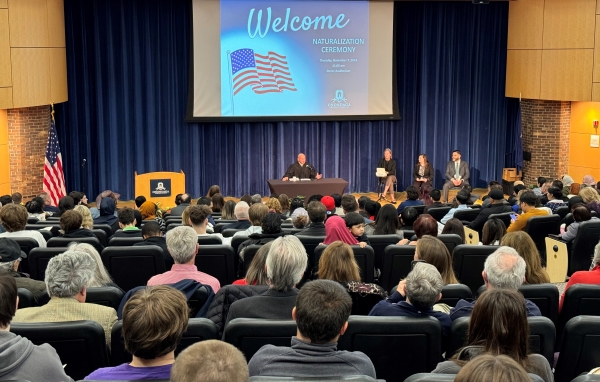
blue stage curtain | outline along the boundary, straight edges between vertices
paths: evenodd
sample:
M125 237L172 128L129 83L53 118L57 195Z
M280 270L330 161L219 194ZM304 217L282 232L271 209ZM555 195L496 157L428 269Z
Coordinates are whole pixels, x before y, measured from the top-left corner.
M403 189L412 183L412 168L420 153L426 153L436 170L435 186L442 187L444 169L453 149L459 149L471 167L471 183L479 187L501 175L516 127L507 121L508 108L505 96L506 44L508 24L508 2L496 2L483 6L462 2L395 2L397 79L401 121L245 123L188 123L184 122L188 92L191 34L191 6L189 0L65 0L65 16L69 101L57 107L57 128L64 157L65 176L69 190L83 190L92 198L104 189L118 190L127 200L134 197L134 172L185 171L187 191L196 197L206 193L211 184L219 184L224 195L240 196L245 193L268 194L267 179L281 177L300 151L326 177L341 177L349 181L348 192L376 191L375 168L386 147L390 147L397 162L399 189Z

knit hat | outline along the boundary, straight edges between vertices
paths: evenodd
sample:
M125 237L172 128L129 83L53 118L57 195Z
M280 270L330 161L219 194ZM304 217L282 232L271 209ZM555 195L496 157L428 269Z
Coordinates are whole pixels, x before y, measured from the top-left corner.
M330 196L324 196L321 200L321 201L325 206L327 210L327 214L330 215L333 210L334 212L335 208L335 203L334 199Z

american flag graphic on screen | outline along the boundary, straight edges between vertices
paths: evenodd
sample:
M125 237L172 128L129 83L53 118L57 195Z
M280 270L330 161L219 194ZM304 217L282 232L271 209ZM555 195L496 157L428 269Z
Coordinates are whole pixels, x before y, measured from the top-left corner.
M234 96L247 86L251 86L252 90L257 94L263 94L273 92L281 92L284 90L297 91L289 70L288 63L285 56L269 51L267 55L256 54L253 49L244 48L231 52L231 58L232 74L233 78L232 83Z
M50 196L52 201L52 205L57 206L60 198L66 195L64 176L62 165L62 158L56 132L54 119L52 119L47 145L44 168L43 191L48 193Z

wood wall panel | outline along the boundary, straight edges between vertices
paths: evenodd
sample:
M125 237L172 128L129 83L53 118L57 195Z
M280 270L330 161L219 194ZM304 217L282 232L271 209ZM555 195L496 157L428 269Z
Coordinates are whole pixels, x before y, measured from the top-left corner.
M48 14L46 0L9 0L8 5L9 11L10 41L11 47L48 47Z
M582 48L594 48L595 18L596 4L596 0L545 0L543 34L543 49Z
M520 97L532 99L539 99L540 95L540 84L542 60L542 50L508 50L507 55L506 96L516 98Z
M16 108L31 106L47 105L51 97L50 82L50 58L49 49L45 48L11 48L11 59L13 71L13 107Z
M544 0L529 0L527 1L515 1L510 3L509 10L508 49L542 49L542 38L544 19Z
M4 9L8 8L8 0L0 0L0 9Z
M11 76L10 47L9 40L8 9L0 9L0 87L8 87L12 85Z
M8 87L6 88L0 88L0 109L9 109L13 108L13 100L12 96L13 92L12 87Z
M67 73L66 48L49 48L50 76L50 80L51 96L50 101L54 103L65 102L68 100Z
M540 99L553 100L591 101L592 93L593 59L594 54L593 49L568 49L566 50L542 50L541 82Z
M597 0L596 5L596 14L600 14L600 0Z
M600 102L600 83L593 83L592 86L592 101L596 102Z
M64 10L64 0L47 0L48 20L48 47L66 47L65 40Z

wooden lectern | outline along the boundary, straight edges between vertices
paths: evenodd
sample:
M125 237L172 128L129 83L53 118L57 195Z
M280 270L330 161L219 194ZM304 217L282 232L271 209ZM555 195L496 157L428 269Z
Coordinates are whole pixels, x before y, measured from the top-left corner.
M185 193L185 176L182 170L179 172L156 172L141 174L135 173L135 196L144 195L147 200L156 203L160 203L163 208L174 205L175 195Z

